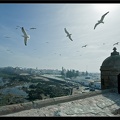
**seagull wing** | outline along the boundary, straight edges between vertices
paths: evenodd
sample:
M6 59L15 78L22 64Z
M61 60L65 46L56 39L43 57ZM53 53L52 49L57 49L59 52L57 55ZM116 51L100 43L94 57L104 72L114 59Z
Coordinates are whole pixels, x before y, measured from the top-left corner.
M24 28L23 27L21 28L24 35L24 36L28 36Z
M24 39L24 43L27 47L27 37L25 37Z
M64 28L65 32L69 35L68 30L67 32L66 28Z
M96 23L94 27L95 30L96 26L100 24L101 23Z
M118 45L119 42L115 43L114 42L113 46L116 45Z
M88 45L85 45L81 47L86 47Z
M104 18L109 12L108 10L108 12L104 14L101 18L101 20L102 22Z
M69 38L72 42L73 41L70 35L69 34Z

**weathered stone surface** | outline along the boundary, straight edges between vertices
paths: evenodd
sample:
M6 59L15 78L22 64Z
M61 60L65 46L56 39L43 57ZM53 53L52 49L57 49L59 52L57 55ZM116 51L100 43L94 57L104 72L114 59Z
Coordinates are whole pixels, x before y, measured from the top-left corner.
M79 100L82 99L93 96L98 95L102 93L105 93L111 90L106 90L104 91L95 91L86 93L73 95L60 97L47 99L34 101L30 102L23 103L11 105L3 106L0 107L0 115L10 114L16 112L18 112L24 110L28 110L34 108L34 109L41 108L47 106L56 104L60 105L60 103L72 101L79 99Z
M108 93L101 94L94 96L89 97L82 99L76 100L69 102L60 103L55 105L52 105L40 108L28 110L26 110L16 113L9 114L3 116L45 116L55 116L59 117L66 116L119 116L120 110L120 95L116 93L112 92L106 92Z

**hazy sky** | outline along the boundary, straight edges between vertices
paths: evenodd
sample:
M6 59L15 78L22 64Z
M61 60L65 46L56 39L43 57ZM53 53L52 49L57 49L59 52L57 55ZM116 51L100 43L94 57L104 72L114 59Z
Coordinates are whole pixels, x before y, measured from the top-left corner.
M85 4L81 3L77 4L61 3L56 4L52 3L48 4L39 3L15 4L12 3L8 4L2 4L1 2L0 7L0 63L0 67L12 66L13 67L22 67L44 69L57 69L61 70L63 66L66 69L73 69L81 71L96 72L100 72L100 67L104 59L110 56L110 54L113 50L113 44L120 41L120 4L104 4L106 3L100 5L96 4ZM24 45L24 39L22 36L23 34L20 28L16 29L16 26L20 26L25 28L30 38L27 42L27 46ZM94 26L104 13L109 12L105 17L104 23L97 26L94 31ZM68 31L68 32L72 34L73 41L70 41L65 32L64 29L65 27ZM120 53L120 44L115 46ZM83 48L81 47L86 44L89 46ZM31 27L35 27L37 29L30 30Z

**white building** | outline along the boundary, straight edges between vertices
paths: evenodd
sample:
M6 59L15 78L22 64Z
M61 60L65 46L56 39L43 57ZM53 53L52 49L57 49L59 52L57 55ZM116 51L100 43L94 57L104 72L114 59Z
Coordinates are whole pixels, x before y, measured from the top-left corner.
M99 89L101 89L101 82L94 82L94 88Z

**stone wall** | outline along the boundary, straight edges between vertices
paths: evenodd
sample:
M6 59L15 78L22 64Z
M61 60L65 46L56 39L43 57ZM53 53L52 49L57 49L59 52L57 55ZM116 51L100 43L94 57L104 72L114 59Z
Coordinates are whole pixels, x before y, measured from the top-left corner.
M66 96L60 97L52 98L41 100L39 100L31 102L17 104L11 105L1 106L0 109L0 115L4 115L12 113L19 112L25 110L27 110L35 108L39 108L47 106L56 104L66 102L73 101L78 99L82 99L93 96L101 94L103 94L110 91L110 89L106 89L108 90L98 91L94 91L92 92L79 94Z
M117 82L118 78L117 77L119 73L120 75L120 72L119 71L115 71L111 70L112 71L107 70L105 71L101 71L101 89L104 90L105 89L118 88L118 83Z

